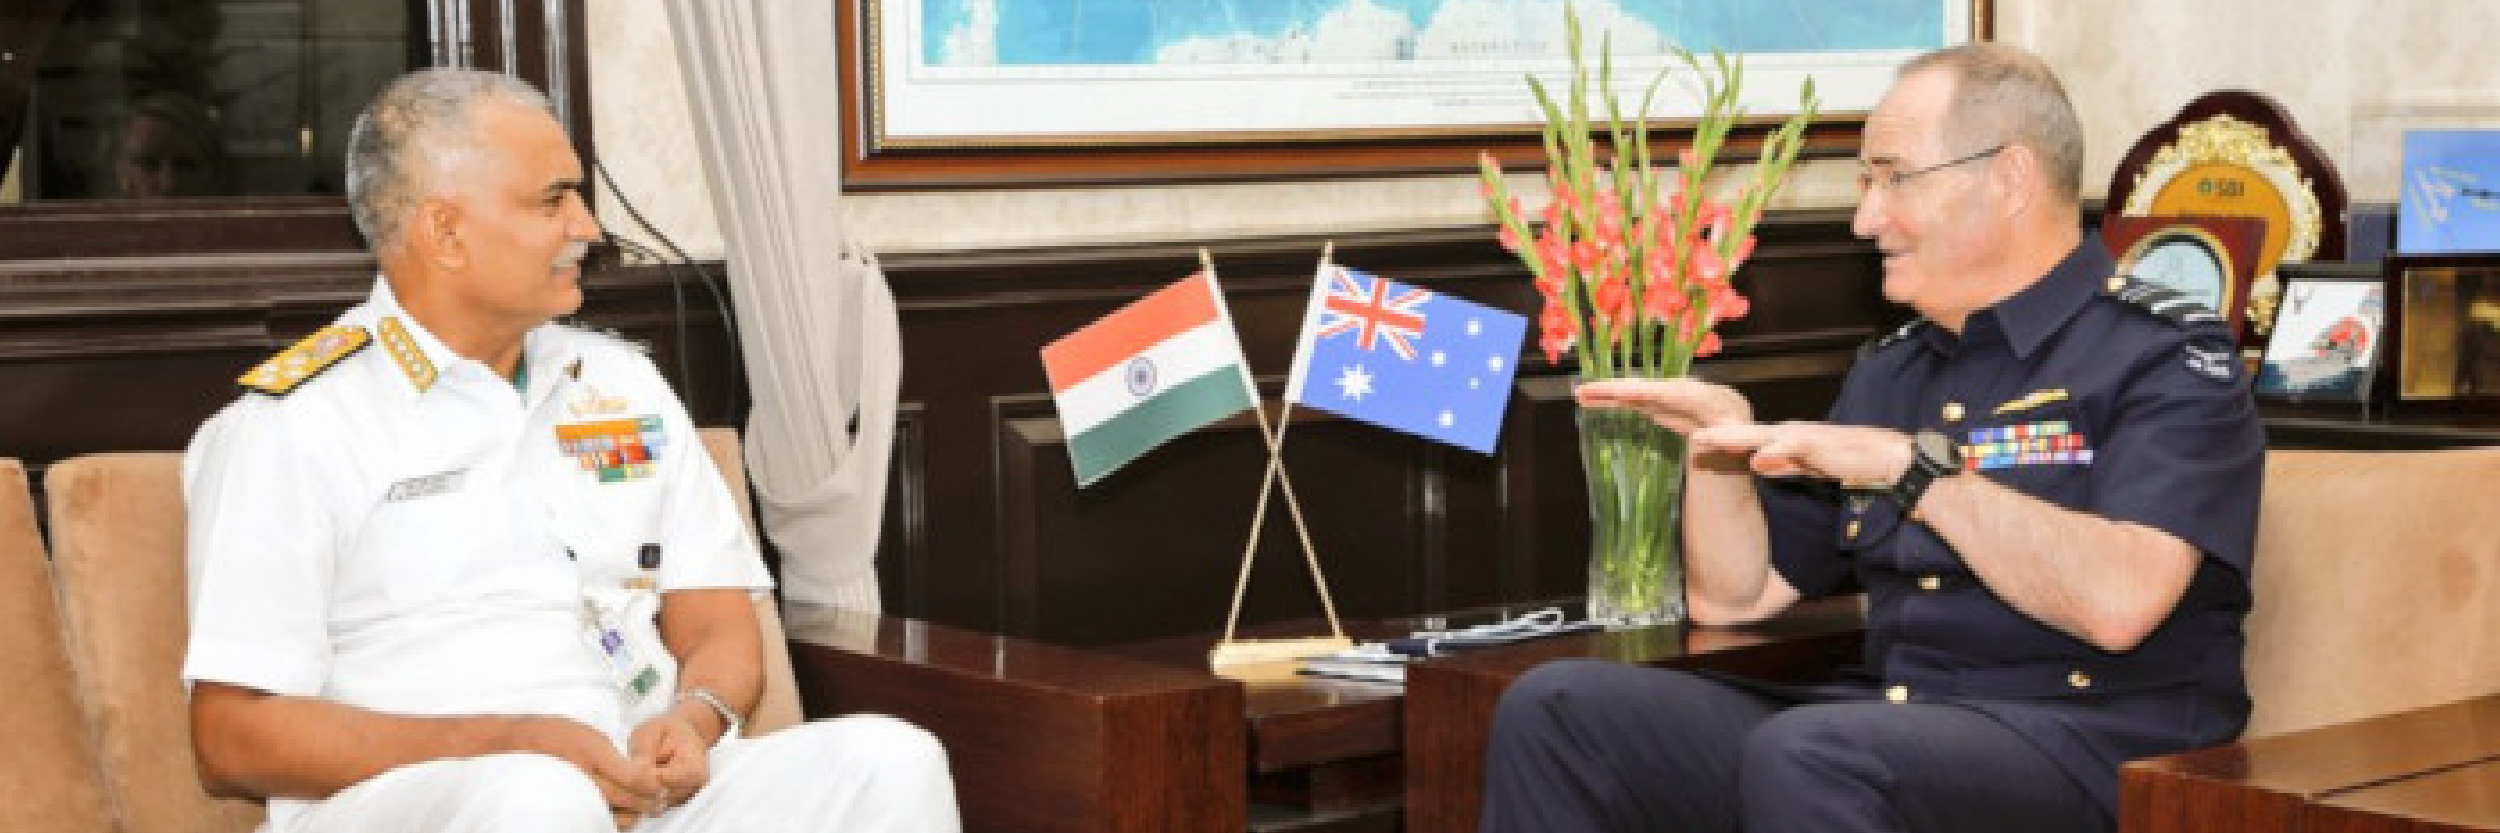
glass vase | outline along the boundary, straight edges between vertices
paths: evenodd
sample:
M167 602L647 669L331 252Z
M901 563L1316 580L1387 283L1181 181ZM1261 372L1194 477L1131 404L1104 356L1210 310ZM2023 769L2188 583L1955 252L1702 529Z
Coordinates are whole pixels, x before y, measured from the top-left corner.
M1589 494L1592 521L1588 595L1589 619L1611 629L1653 626L1682 621L1685 610L1681 523L1684 439L1636 411L1616 409L1583 409L1579 411L1580 447Z

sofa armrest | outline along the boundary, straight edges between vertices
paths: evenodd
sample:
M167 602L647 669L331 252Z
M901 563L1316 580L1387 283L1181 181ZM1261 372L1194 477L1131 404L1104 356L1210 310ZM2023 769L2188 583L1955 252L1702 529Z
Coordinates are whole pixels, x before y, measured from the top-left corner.
M2500 758L2500 692L2476 699L2130 762L2121 771L2120 830L2129 833L2188 833L2192 831L2270 831L2304 829L2322 805L2343 795Z
M1046 833L1238 830L1247 807L1245 701L1241 684L1199 671L897 617L795 605L788 611L791 654L803 706L810 719L865 712L899 716L934 734L946 749L966 830Z

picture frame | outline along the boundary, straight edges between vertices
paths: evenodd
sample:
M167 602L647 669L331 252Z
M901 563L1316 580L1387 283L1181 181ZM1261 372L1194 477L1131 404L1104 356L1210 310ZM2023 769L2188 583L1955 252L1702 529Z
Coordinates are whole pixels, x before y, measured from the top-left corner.
M2206 215L2105 216L2100 235L2122 273L2178 290L2226 317L2232 332L2245 344L2256 344L2254 336L2265 328L2252 326L2259 317L2251 315L2251 290L2258 273L2261 249L2268 228L2265 219L2254 217Z
M2396 240L2397 252L2410 255L2500 253L2500 129L2417 129L2404 132Z
M2284 288L2255 379L2253 393L2264 400L2288 403L2370 403L2387 339L2386 275L2377 263L2311 262L2282 264L2277 271Z
M1225 4L1147 0L838 0L844 188L856 191L1216 181L1282 177L1407 175L1469 171L1488 151L1507 166L1541 159L1537 112L1524 79L1531 72L1553 83L1569 76L1550 3L1515 0L1381 4ZM1820 11L1817 26L1779 26L1770 18L1814 11L1762 4L1705 11L1730 39L1821 38L1744 55L1747 120L1722 153L1745 160L1770 128L1797 107L1799 82L1810 76L1823 103L1805 141L1808 158L1853 155L1860 123L1902 62L1934 48L1989 36L1992 0L1802 0ZM1675 59L1652 45L1665 38L1640 22L1675 7L1660 0L1605 0L1586 16L1613 21L1615 85L1625 102L1639 102L1652 75ZM1679 144L1700 103L1670 75L1651 114L1656 142ZM1500 10L1534 26L1457 26L1441 12L1461 8L1479 16ZM1135 25L1053 26L1052 10L1098 22L1129 12L1149 19ZM1597 34L1586 47L1594 64Z
M2386 342L2393 352L2381 362L2379 381L2391 406L2417 412L2500 412L2500 255L2399 255L2385 260L2384 272L2389 298Z

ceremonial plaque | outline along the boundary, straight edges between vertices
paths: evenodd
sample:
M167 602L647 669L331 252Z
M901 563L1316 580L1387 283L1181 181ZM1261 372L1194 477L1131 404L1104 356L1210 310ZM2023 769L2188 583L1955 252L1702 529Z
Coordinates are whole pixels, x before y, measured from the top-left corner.
M2185 107L2170 121L2149 131L2124 157L2114 173L2108 195L2112 212L2123 216L2220 215L2262 218L2266 227L2253 269L2254 285L2237 314L2267 327L2274 317L2272 305L2279 291L2273 274L2278 263L2340 258L2343 248L2344 191L2339 176L2278 106L2260 95L2243 91L2222 91L2205 95Z

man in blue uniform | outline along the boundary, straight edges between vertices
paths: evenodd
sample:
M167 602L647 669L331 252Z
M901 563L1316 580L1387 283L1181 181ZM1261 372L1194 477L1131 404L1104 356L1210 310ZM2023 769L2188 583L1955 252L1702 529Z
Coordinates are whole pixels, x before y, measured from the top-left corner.
M1633 408L1692 438L1686 510L1689 608L1698 624L1752 622L1855 579L1867 592L1869 628L1862 669L1842 683L1798 688L1585 660L1539 667L1505 693L1493 730L1484 831L2104 831L2113 825L2118 767L2124 760L2232 739L2249 709L2239 664L2264 441L2221 318L2168 292L2117 276L2107 251L2079 233L2080 126L2058 81L2035 56L1984 42L1933 53L1909 64L1865 125L1857 230L1883 253L1885 294L1921 317L1868 346L1825 423L1758 424L1739 393L1695 380L1595 382L1579 390L1583 406Z

